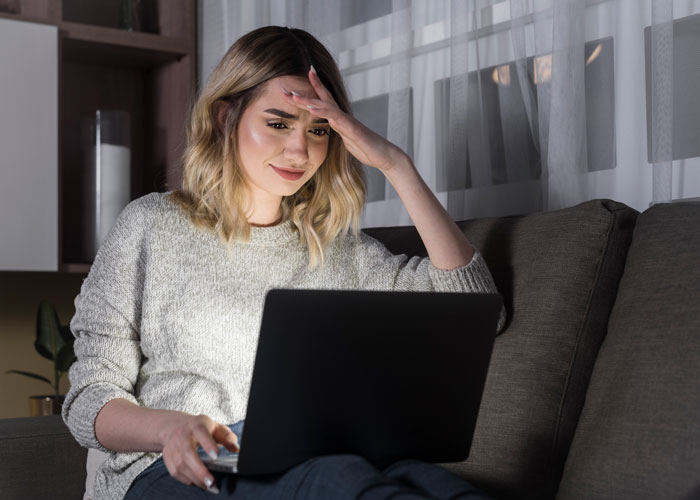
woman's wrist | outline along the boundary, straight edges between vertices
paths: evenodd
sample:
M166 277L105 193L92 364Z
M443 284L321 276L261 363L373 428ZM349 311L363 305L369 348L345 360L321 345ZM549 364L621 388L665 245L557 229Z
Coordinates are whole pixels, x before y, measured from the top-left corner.
M157 442L161 452L172 435L173 431L187 419L193 416L187 413L174 410L162 410L150 410L156 413L155 414L151 424L155 426L155 434L157 437Z
M95 425L95 434L99 443L107 449L119 452L131 452L135 451L158 452L162 451L165 436L171 427L174 420L180 412L168 410L154 409L144 407L122 398L118 398L110 401L101 409L96 418Z
M418 174L417 170L411 159L408 155L398 148L396 148L396 153L391 155L392 159L390 163L390 166L382 171L387 179L394 187L409 174Z
M403 154L396 157L391 169L384 171L386 177L395 189L419 234L425 246L432 263L437 269L450 270L461 267L469 263L473 256L473 249L468 240L446 211L437 198L424 181L417 169L408 155Z

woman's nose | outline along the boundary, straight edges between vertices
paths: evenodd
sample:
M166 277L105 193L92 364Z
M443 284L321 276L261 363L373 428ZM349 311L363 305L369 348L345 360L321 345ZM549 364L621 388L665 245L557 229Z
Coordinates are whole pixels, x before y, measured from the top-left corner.
M308 142L304 130L298 129L289 134L284 151L285 157L291 160L296 165L304 165L308 160Z

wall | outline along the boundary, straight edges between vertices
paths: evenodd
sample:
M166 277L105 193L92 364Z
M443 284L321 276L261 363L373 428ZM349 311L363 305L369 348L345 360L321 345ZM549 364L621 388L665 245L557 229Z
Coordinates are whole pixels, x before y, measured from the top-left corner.
M34 395L52 394L52 389L45 382L14 374L5 374L5 370L14 369L34 372L53 379L53 364L39 355L34 349L36 314L39 302L43 299L50 301L56 308L61 324L68 324L75 312L74 299L78 294L85 275L77 274L42 272L0 272L0 418L29 417L29 396ZM61 393L65 394L69 387L68 374L61 378Z

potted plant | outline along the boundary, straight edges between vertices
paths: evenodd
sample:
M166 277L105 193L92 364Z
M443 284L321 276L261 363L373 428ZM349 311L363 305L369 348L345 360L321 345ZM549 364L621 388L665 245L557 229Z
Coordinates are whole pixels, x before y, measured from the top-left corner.
M43 357L53 362L54 372L53 382L44 376L30 372L18 370L9 370L5 373L13 373L44 381L53 387L54 393L50 395L30 396L30 414L33 416L59 414L65 396L59 394L59 384L61 376L68 371L71 365L76 359L73 347L74 338L68 325L61 325L55 308L47 300L42 300L39 305L37 314L36 329L35 350Z

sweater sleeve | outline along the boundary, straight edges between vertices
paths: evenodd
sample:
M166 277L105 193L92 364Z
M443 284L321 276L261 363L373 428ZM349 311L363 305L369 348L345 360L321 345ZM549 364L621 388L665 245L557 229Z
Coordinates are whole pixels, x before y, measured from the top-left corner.
M96 417L104 405L113 399L122 398L138 404L133 392L141 364L141 354L139 333L143 274L142 266L144 249L143 238L146 214L137 199L124 209L99 250L87 278L83 282L80 293L75 300L76 312L69 325L75 338L74 348L77 359L69 370L70 388L62 408L62 417L74 437L84 447L109 451L100 444L96 438L94 425Z
M476 248L471 261L466 265L450 270L445 270L434 267L428 257L423 258L415 256L410 258L405 255L394 255L379 241L361 232L356 252L356 256L361 289L372 290L423 291L454 292L499 293L490 272L480 252ZM505 323L505 309L501 309L497 330L501 331Z

